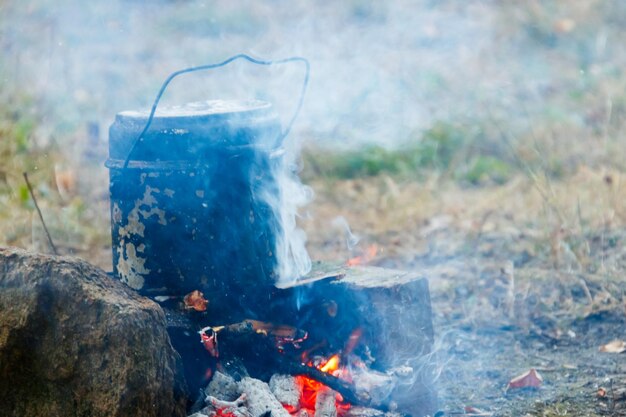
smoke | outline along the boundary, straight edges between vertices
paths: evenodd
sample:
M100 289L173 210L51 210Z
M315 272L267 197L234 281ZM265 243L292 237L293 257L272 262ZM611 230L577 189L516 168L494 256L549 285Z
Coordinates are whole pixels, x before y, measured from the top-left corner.
M357 246L360 240L360 237L352 232L349 224L345 217L339 216L332 220L332 226L336 228L341 230L344 234L346 243L346 246L350 252Z
M525 15L510 2L405 0L391 2L278 0L226 2L204 0L168 1L113 0L105 2L66 1L53 5L46 0L6 1L0 12L1 73L4 87L32 94L45 116L49 134L58 136L93 120L105 126L120 109L148 106L161 81L170 73L181 68L218 61L241 51L268 59L300 54L312 62L312 82L302 116L294 128L294 136L335 147L375 142L391 146L415 139L415 134L439 120L469 120L504 116L522 110L532 116L546 108L549 90L584 81L590 62L599 65L594 71L610 70L624 64L616 25L605 25L599 30L592 19L581 15L579 36L589 41L579 45L555 34L554 43L563 42L559 57L567 64L562 69L552 66L555 50L535 47L545 26L576 11L562 9L563 15ZM261 98L272 102L283 116L288 117L293 106L296 71L281 67L269 72L238 63L227 69L179 82L165 98L175 104L214 98ZM615 1L617 21L623 8Z
M492 13L477 1L461 8L445 2L439 7L430 1L371 2L354 0L346 2L272 1L219 2L198 0L181 2L159 1L156 6L151 2L117 0L96 4L69 0L53 7L44 0L32 0L10 3L2 10L3 75L8 84L32 93L46 114L54 132L75 128L94 119L105 126L120 109L148 106L158 86L167 74L184 67L219 61L238 52L246 52L267 59L301 54L312 62L313 78L302 116L293 133L327 145L346 146L367 141L390 143L406 140L414 130L427 126L431 120L472 111L475 95L476 77L482 78L500 73L498 56L485 61L484 51L490 49L493 36ZM267 71L244 64L236 64L226 69L176 82L166 97L172 104L216 98L249 98L253 96L271 101L286 118L290 113L295 95L293 77L301 74L288 68L275 68L268 77L261 76ZM484 92L494 98L498 88L512 81L494 75Z
M311 260L306 249L306 233L296 225L296 221L300 208L310 202L313 197L313 192L311 188L303 185L298 178L295 165L297 153L284 151L276 157L283 158L282 163L275 164L273 168L273 176L277 182L278 190L277 195L266 191L261 198L271 207L280 225L277 229L277 234L275 238L275 246L277 265L276 274L279 286L291 283L307 274L311 269Z

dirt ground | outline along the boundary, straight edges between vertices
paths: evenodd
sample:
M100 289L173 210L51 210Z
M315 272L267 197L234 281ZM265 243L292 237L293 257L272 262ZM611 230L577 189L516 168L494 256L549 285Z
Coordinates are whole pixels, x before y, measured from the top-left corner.
M437 380L442 412L446 415L465 414L465 407L473 407L493 416L578 416L623 415L626 368L622 355L598 352L599 345L622 338L626 329L623 300L624 283L621 274L626 257L623 242L626 235L610 197L620 189L611 173L583 169L571 179L550 183L552 197L549 202L535 182L527 178L518 178L506 185L486 188L462 188L454 184L438 181L398 183L389 178L313 184L318 193L311 209L315 214L306 223L312 255L318 258L357 255L375 243L380 252L371 262L377 265L421 271L429 279L434 317L439 375ZM539 389L506 389L508 381L532 368L536 369L545 380ZM346 231L335 216L343 216L362 241L351 252L346 249ZM607 390L603 399L598 397L599 388Z
M473 407L493 416L573 416L626 415L626 366L623 355L598 352L599 347L615 339L626 339L623 272L626 265L626 202L621 197L626 186L619 171L582 166L575 174L556 179L519 175L500 185L464 186L445 177L403 178L385 175L345 180L320 177L308 181L316 196L303 213L300 223L307 233L310 256L317 260L344 260L377 249L371 264L420 272L429 279L436 336L437 385L441 411L450 416L465 414L465 407ZM76 254L110 271L110 245L107 215L99 215L89 230L81 229L83 245L72 245L72 239L57 239L63 252ZM509 380L534 367L545 380L539 389L506 390ZM88 209L107 214L106 186L92 188L96 198ZM47 250L35 215L27 224L33 228L33 241L40 244L32 249ZM597 396L601 387L607 392L603 399ZM58 226L71 237L74 230ZM105 175L98 183L107 184Z

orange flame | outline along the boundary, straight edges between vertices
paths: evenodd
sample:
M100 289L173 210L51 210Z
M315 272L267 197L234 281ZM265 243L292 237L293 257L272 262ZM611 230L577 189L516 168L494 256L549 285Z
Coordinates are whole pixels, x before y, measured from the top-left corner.
M335 371L339 369L339 355L335 354L322 366L318 369L326 373L331 373L331 374Z
M302 393L300 400L300 409L306 409L311 410L313 414L316 407L317 396L320 391L327 389L326 386L319 382L305 376L300 375L296 377L296 381L300 388ZM317 366L321 371L336 376L340 376L342 372L340 365L340 358L338 354L335 354L323 363ZM337 409L340 415L344 414L350 407L349 403L343 403L343 397L339 394L336 395L336 403ZM286 410L292 414L298 411L295 407L284 405Z
M359 265L366 264L373 260L376 256L378 252L379 248L376 244L370 244L367 248L364 254L349 259L346 263L347 266L354 266Z

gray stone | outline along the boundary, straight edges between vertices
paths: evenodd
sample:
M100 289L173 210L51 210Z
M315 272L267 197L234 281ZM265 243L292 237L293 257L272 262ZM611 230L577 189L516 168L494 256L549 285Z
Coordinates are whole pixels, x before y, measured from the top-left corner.
M77 416L104 417L184 417L186 401L178 355L171 346L167 333L164 314L160 307L149 299L140 296L121 283L110 278L101 270L79 259L41 255L10 248L0 250L0 416L54 417Z

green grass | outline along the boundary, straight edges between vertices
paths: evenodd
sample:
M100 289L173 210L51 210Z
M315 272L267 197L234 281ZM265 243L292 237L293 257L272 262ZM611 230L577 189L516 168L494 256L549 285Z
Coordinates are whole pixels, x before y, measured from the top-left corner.
M509 179L514 169L513 165L502 156L502 149L493 146L490 153L476 145L482 143L483 131L472 127L466 127L444 122L437 122L429 129L413 137L411 141L395 148L386 148L379 145L369 145L346 151L331 151L324 149L305 149L304 154L304 167L303 176L305 180L320 176L339 179L348 179L381 175L387 175L410 178L421 177L434 173L447 176L469 185L480 185L490 183L502 184Z

